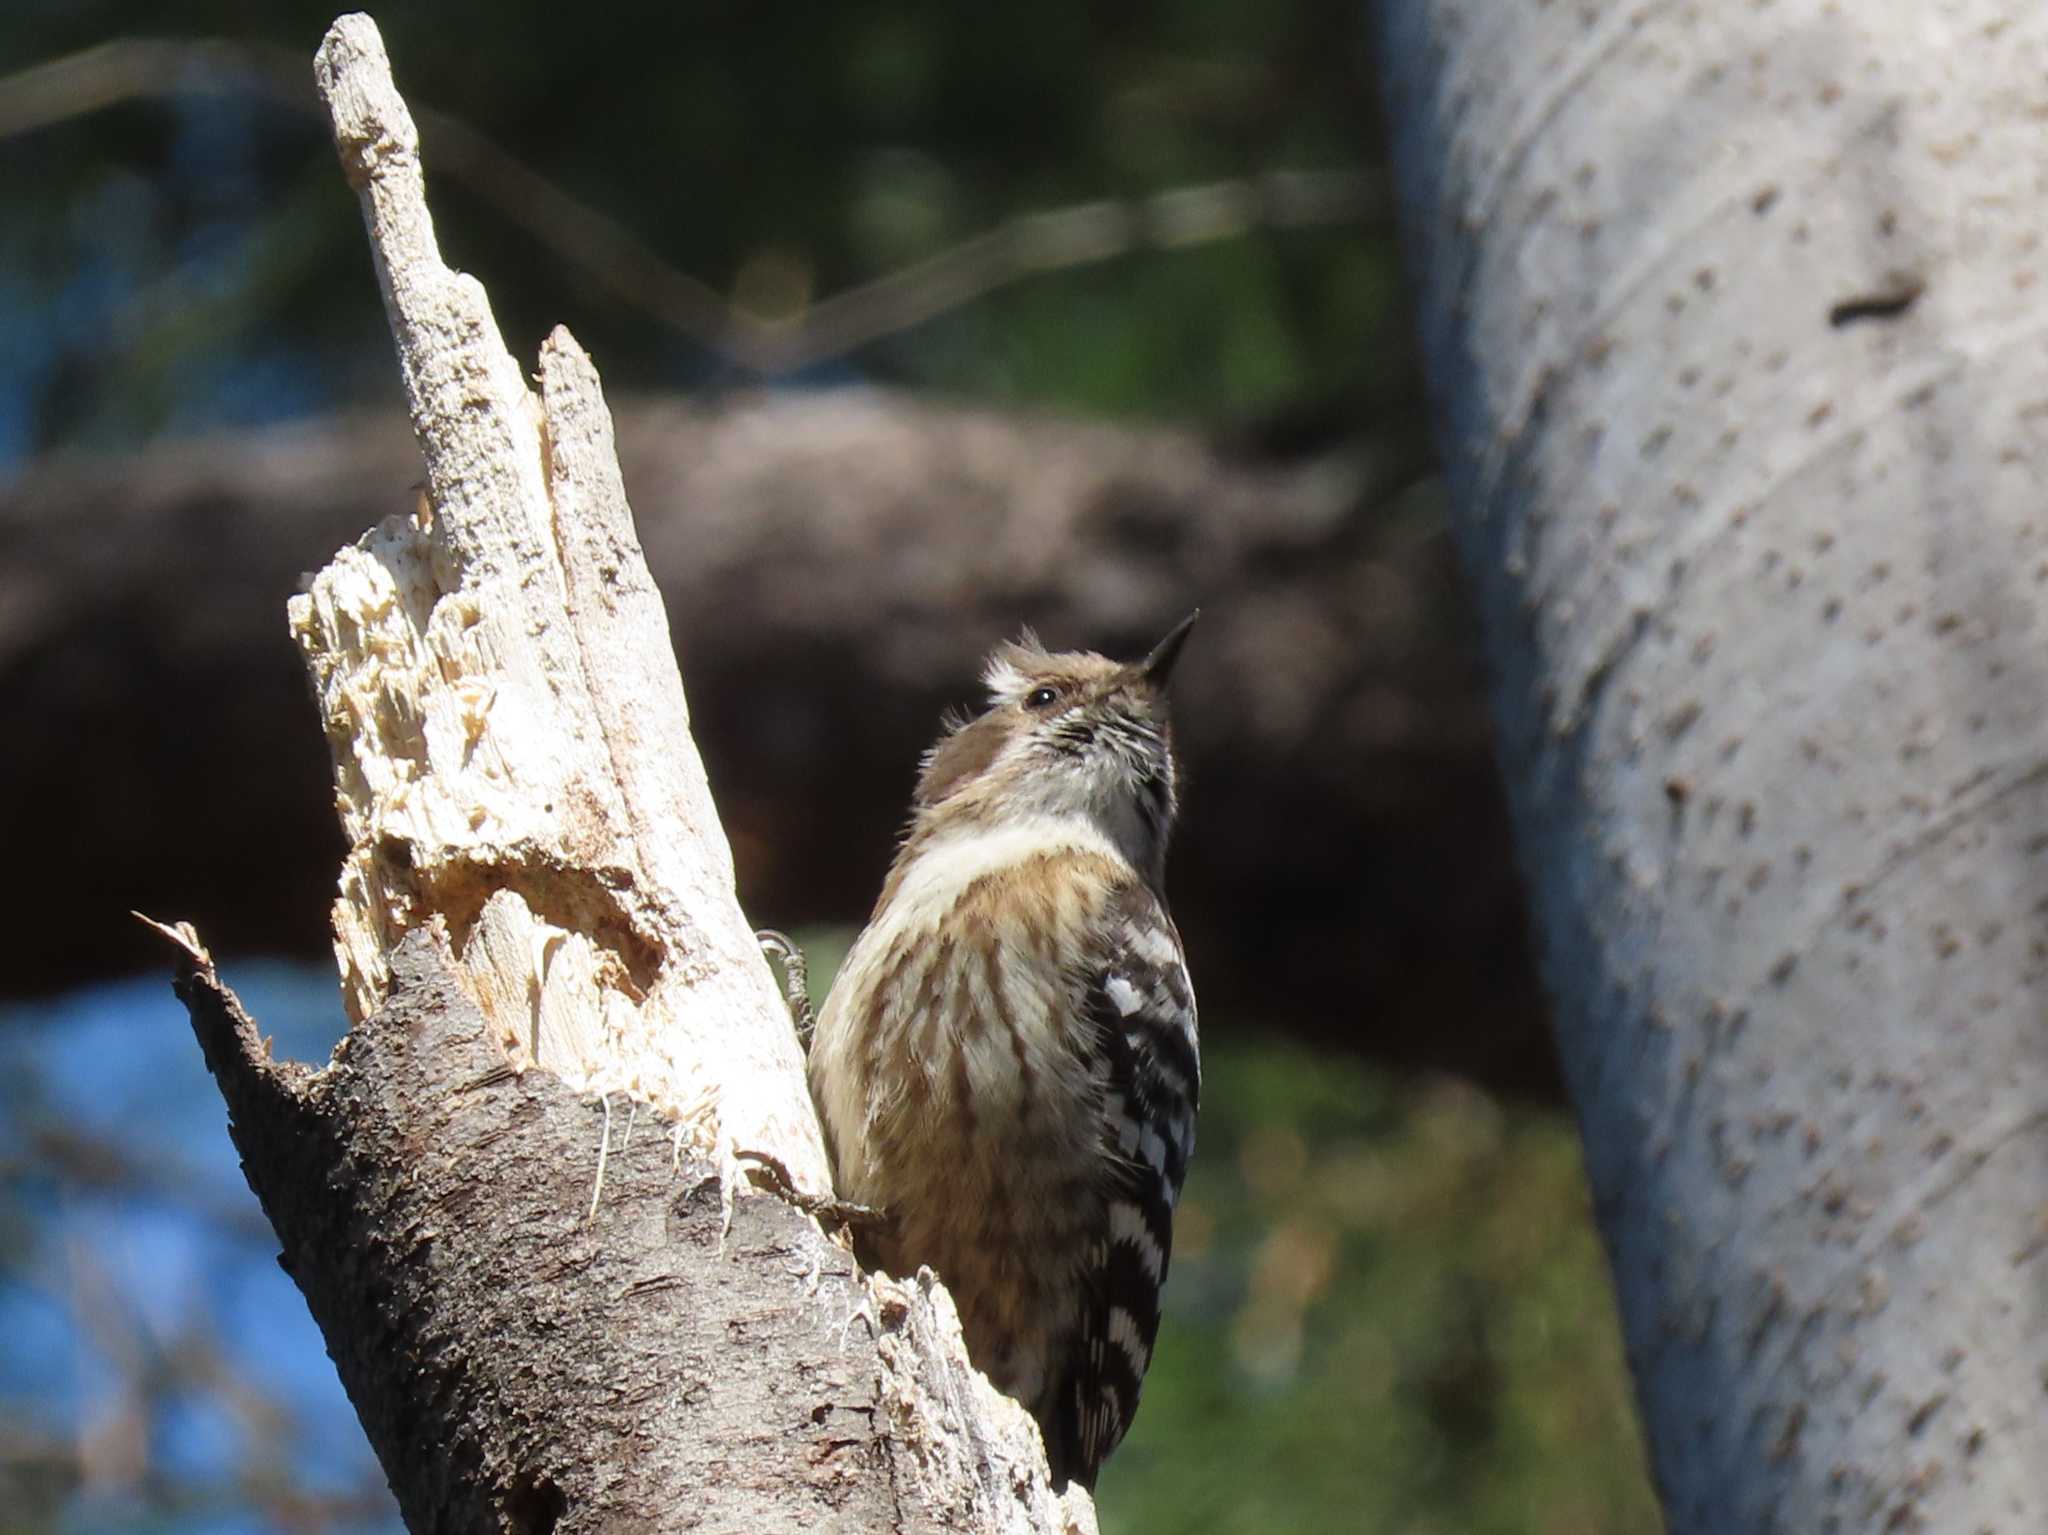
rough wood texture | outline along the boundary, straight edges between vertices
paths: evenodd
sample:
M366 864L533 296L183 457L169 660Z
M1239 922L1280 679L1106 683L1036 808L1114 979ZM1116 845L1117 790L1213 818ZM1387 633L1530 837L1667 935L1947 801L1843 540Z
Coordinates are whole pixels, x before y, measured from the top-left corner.
M391 954L391 1002L355 1027L324 1071L271 1061L255 1027L186 930L176 984L226 1100L235 1144L397 1496L409 1530L526 1535L632 1531L1085 1531L1089 1514L1078 1503L1069 1518L1047 1489L1034 1426L963 1363L952 1306L941 1288L864 1279L808 1217L775 1198L743 1197L728 1211L716 1165L685 1153L650 1115L576 1093L545 1071L515 1072L429 932L412 934Z
M1673 1532L2034 1531L2048 1527L2048 1057L2041 1024L2048 1007L2048 515L2048 372L2039 338L2048 9L2018 3L1506 6L1493 0L1399 0L1371 9L1380 23L1404 212L1459 528L1499 676L1499 732L1567 1076L1577 1103L1657 1474Z
M1053 1496L1034 1424L969 1368L950 1301L928 1275L909 1285L866 1280L795 1206L747 1190L740 1161L763 1156L804 1196L831 1190L789 1020L735 899L729 854L692 744L662 608L633 534L595 371L561 331L547 343L535 399L500 343L480 286L440 265L428 220L414 138L373 24L358 15L335 23L317 61L344 165L361 195L429 481L419 513L387 520L313 579L290 613L328 729L348 850L335 926L353 1028L322 1072L275 1066L188 927L171 933L183 951L180 981L250 1174L414 1531L577 1531L814 1528L1069 1532L1093 1528L1087 1495Z
M700 1152L729 1163L736 1148L776 1155L803 1194L829 1194L829 1174L791 1031L782 1024L773 979L737 903L730 854L692 737L663 605L640 553L595 369L562 330L543 346L537 400L500 340L480 283L440 262L427 209L415 131L367 17L338 21L315 62L344 168L359 194L428 479L419 514L390 518L333 561L290 606L292 632L307 656L336 768L337 801L349 847L334 917L345 999L358 1020L383 1000L385 957L405 933L437 915L446 921L454 961L513 1062L540 1065L582 1088L646 1100Z

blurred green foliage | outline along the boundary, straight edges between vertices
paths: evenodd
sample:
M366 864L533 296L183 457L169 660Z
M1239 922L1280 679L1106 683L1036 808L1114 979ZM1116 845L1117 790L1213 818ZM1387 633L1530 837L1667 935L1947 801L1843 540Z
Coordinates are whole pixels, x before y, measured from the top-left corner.
M1162 1337L1134 1432L1102 1478L1104 1535L1190 1535L1194 1532L1355 1530L1476 1535L1649 1535L1662 1527L1640 1445L1605 1262L1592 1221L1574 1127L1557 1111L1505 1105L1454 1079L1414 1080L1285 1044L1207 1050L1199 1147L1180 1212Z
M716 296L779 317L949 250L1019 216L1281 170L1374 170L1381 154L1378 109L1360 6L1315 0L1251 7L1192 1L1105 9L1073 1L966 7L885 5L873 0L802 10L717 1L559 10L397 0L374 7L402 89L423 120L430 193L445 254L484 280L515 354L528 354L554 323L567 323L598 359L613 389L726 387L749 376L541 238L591 244L573 219L494 196L428 118L446 113ZM13 9L0 23L0 75L126 38L193 45L152 56L143 84L108 92L109 59L40 85L30 126L0 141L0 309L21 315L14 385L28 424L8 434L28 449L120 446L151 435L397 396L361 228L309 87L312 54L337 4L91 1ZM806 375L815 383L866 379L1122 416L1260 417L1310 406L1352 422L1412 402L1415 385L1390 223L1378 207L1357 221L1295 231L1254 219L1250 233L1169 250L1155 247L1025 281L857 348Z

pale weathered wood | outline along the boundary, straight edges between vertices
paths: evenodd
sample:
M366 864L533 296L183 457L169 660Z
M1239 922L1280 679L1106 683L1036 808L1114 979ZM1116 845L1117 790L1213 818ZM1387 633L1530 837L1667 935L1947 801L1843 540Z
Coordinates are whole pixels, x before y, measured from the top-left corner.
M774 1154L805 1194L830 1191L822 1145L772 980L734 896L731 859L692 739L663 609L633 531L596 370L562 330L544 345L537 398L504 348L480 284L441 263L426 206L415 131L367 18L347 18L329 36L316 67L345 169L359 192L429 480L419 516L392 518L334 561L291 606L291 624L313 671L337 765L337 793L349 846L335 926L352 1017L363 1018L383 1000L384 957L407 930L436 918L447 923L451 955L509 1052L586 1089L645 1099L698 1150L729 1163L735 1149Z
M275 1064L189 929L178 933L181 984L247 1168L413 1529L526 1531L862 1529L1075 1532L1093 1529L1092 1503L1052 1494L1035 1424L968 1365L951 1301L933 1280L867 1278L796 1206L750 1190L740 1164L765 1157L807 1197L831 1191L790 1021L734 896L731 859L689 730L666 622L627 509L596 371L562 331L543 347L536 397L502 347L480 285L439 262L413 135L373 24L353 15L331 29L316 67L344 165L361 198L429 480L416 514L390 518L336 558L290 606L326 724L348 852L334 922L352 1028L322 1073Z

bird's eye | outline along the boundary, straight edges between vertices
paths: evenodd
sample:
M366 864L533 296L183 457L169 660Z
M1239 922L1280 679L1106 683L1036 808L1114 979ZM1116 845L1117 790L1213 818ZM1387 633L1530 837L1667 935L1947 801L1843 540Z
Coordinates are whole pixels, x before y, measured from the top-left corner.
M1026 697L1024 701L1026 707L1033 710L1041 710L1049 708L1059 700L1059 689L1049 685L1042 685L1031 691Z

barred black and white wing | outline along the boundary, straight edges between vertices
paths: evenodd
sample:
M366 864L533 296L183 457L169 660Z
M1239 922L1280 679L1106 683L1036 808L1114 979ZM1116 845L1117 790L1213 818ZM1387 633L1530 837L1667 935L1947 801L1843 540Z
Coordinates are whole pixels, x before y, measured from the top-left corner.
M1122 891L1106 913L1099 971L1091 977L1085 1008L1105 1064L1104 1135L1111 1180L1105 1225L1090 1245L1079 1332L1048 1447L1056 1484L1070 1477L1092 1488L1100 1465L1130 1427L1156 1338L1171 1243L1173 1215L1194 1143L1200 1080L1196 1007L1176 930L1161 901L1142 883Z

